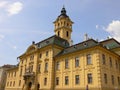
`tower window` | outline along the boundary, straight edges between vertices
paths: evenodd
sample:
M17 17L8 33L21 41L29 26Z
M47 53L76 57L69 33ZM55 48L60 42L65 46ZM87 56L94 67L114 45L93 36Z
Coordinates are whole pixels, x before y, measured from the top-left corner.
M69 33L70 32L66 31L66 36L69 37Z
M60 31L58 31L58 36L60 36Z

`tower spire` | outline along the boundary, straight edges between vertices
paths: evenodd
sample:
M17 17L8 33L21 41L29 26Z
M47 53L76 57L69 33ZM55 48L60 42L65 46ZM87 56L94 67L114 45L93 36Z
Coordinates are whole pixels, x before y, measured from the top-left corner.
M61 15L63 15L68 16L66 14L66 10L63 4L63 7L61 11Z

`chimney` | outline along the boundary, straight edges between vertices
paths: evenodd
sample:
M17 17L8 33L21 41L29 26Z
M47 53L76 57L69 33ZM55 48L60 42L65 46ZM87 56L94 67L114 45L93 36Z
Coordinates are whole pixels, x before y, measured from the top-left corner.
M74 45L73 44L73 40L70 40L70 46Z
M84 41L88 40L88 34L86 34L88 33L84 34Z

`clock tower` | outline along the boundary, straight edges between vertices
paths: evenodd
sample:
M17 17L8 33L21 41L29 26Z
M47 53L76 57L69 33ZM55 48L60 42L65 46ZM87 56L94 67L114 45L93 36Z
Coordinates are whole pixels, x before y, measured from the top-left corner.
M72 25L73 23L69 17L66 13L66 11L64 7L63 7L61 11L61 13L54 22L54 31L56 35L68 41L70 45L71 41L71 37L72 29Z

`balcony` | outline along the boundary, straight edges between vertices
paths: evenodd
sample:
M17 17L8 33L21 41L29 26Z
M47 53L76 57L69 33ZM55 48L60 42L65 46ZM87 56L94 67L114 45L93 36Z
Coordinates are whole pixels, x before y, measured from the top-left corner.
M23 75L24 79L25 80L30 79L34 79L35 77L35 73L33 72L27 72Z

